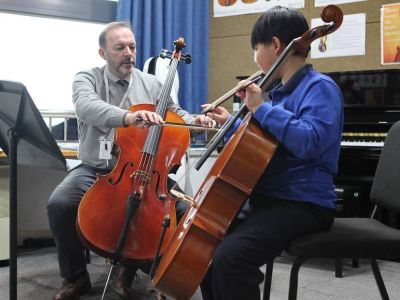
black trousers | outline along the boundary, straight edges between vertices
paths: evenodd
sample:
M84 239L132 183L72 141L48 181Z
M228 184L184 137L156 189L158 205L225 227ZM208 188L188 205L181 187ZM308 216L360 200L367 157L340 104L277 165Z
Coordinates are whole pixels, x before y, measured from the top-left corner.
M110 172L106 170L96 169L86 165L81 165L69 172L62 182L55 188L49 199L47 209L50 228L56 244L57 248L60 273L63 278L72 278L86 269L86 260L83 247L76 231L76 221L78 208L81 200L88 189L92 186L96 179L97 174L105 174ZM186 204L178 201L176 204L176 212L178 218L182 216L186 208ZM147 272L150 269L151 263L136 266ZM172 180L168 182L168 186L174 185Z
M267 261L279 255L288 245L290 241L302 235L328 229L333 222L334 210L303 202L279 200L260 199L263 197L255 197L250 202L252 209L244 218L236 223L216 249L210 268L201 285L203 299L208 300L260 299L260 292L259 285L263 280L264 276L260 269Z
M76 225L77 211L81 200L86 191L92 186L96 178L96 173L105 173L105 171L97 170L88 166L81 165L69 172L62 182L54 190L49 199L47 209L50 228L57 247L60 272L63 278L71 278L77 275L86 269L86 262L82 244L78 237L76 230Z

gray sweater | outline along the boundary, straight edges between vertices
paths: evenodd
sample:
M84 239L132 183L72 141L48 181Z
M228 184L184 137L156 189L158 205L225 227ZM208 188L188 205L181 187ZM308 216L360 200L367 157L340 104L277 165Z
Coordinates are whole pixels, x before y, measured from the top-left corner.
M73 101L78 122L79 150L78 159L82 160L82 163L96 168L107 169L111 169L117 160L114 156L107 166L106 160L99 159L99 141L101 136L105 136L112 128L123 127L123 119L130 106L138 104L156 104L163 85L154 76L135 69L132 75L132 82L127 99L120 109L119 106L127 88L127 85L123 86L117 83L118 78L106 70L109 84L109 94L110 104L106 100L106 91L104 77L104 67L80 72L75 76L73 83ZM195 119L189 113L182 109L170 99L168 109L180 115L186 123L190 123Z

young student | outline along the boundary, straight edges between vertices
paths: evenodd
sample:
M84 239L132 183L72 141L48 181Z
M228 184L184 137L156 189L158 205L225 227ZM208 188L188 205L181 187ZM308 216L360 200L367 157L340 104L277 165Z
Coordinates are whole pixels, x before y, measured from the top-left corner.
M54 295L53 300L66 300L77 299L91 288L91 283L86 267L86 263L83 247L76 231L76 220L79 204L86 191L92 186L96 179L97 174L107 174L113 169L117 158L114 154L111 160L106 160L99 156L100 140L104 138L112 141L112 132L116 127L131 126L145 127L142 122L138 122L138 118L157 124L163 123L162 117L153 112L143 110L132 112L127 109L132 105L145 103L156 104L160 94L162 86L155 76L143 73L135 68L136 52L136 42L133 32L128 24L121 22L114 22L107 25L99 37L99 54L106 61L106 65L102 67L80 72L75 76L73 84L73 100L78 121L79 145L79 153L78 158L82 161L81 165L71 171L51 195L48 204L48 215L50 227L57 246L60 272L65 281ZM129 298L130 288L137 268L121 267L117 273L112 284L116 292L123 298ZM208 127L213 126L213 121L204 115L195 117L186 112L170 99L168 108L181 116L185 122Z
M238 214L245 217L237 218L224 239L216 249L208 272L201 285L203 298L209 300L260 299L259 285L263 280L263 275L259 268L269 260L276 257L288 246L289 242L299 236L328 229L332 224L335 211L335 195L333 177L337 170L343 120L343 101L340 89L330 78L315 71L311 65L307 64L304 55L296 54L291 56L277 74L281 83L270 91L268 99L264 99L260 87L253 84L237 94L243 100L253 117L267 133L276 137L279 143L277 150L264 173L254 188L249 200L250 210L245 214ZM254 25L251 36L251 45L254 51L255 61L263 72L267 71L290 42L305 33L309 28L303 15L294 9L276 6L263 14ZM226 109L219 107L207 115L223 125L231 117ZM239 119L230 132L231 134L241 123Z

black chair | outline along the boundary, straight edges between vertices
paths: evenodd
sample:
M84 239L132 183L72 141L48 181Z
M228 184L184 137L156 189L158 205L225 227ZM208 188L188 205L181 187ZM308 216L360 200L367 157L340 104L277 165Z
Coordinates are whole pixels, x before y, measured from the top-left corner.
M67 123L67 127L66 136L64 136L65 132L65 122L63 122L51 127L51 132L55 140L61 141L65 139L69 141L77 141L78 139L77 119L76 118L72 118L67 120L66 125Z
M391 127L388 133L381 154L373 181L370 197L371 202L375 205L371 218L335 218L334 223L329 231L302 236L291 242L287 250L288 254L296 257L291 269L289 289L289 300L297 299L298 273L301 266L308 258L323 258L332 259L336 262L342 258L352 258L369 259L376 282L382 299L389 299L376 259L400 261L400 230L388 226L373 218L378 208L383 208L396 213L400 213L400 120ZM272 276L273 260L267 264L264 288L264 300L269 299Z

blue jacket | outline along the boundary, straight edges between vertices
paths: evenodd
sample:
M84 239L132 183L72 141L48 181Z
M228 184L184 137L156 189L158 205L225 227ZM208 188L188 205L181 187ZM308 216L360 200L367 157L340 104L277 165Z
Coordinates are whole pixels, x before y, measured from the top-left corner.
M269 92L270 101L264 103L256 110L253 116L267 132L276 137L279 142L277 150L263 175L255 187L253 192L277 199L310 202L324 207L335 208L336 197L334 189L333 176L337 173L341 136L343 124L343 99L340 89L331 78L313 70L312 65L305 65L284 85L279 85ZM237 128L242 121L238 120L228 133L228 138Z

